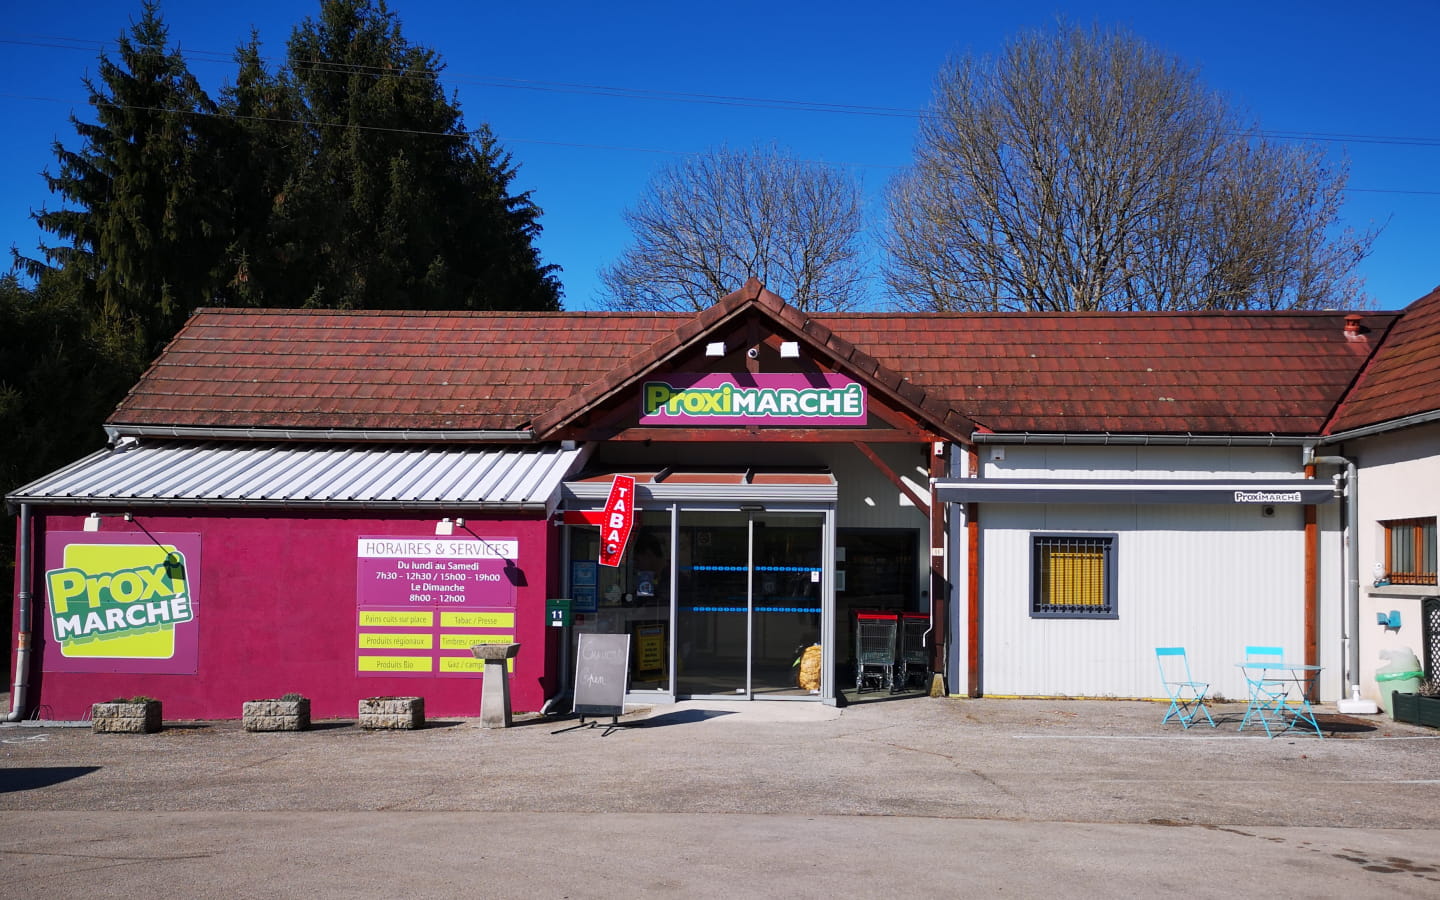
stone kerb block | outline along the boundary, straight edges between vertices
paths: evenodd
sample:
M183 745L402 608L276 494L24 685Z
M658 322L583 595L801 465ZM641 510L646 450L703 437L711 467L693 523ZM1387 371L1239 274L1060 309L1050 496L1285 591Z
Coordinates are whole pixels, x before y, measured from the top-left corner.
M296 700L268 700L248 701L243 704L242 724L246 731L258 732L273 731L303 731L310 727L310 701L307 697Z
M91 711L92 733L154 733L160 731L162 723L162 703L157 700L94 703Z
M369 730L399 730L418 729L424 727L424 702L422 697L378 697L364 699L359 702L359 724L361 728Z

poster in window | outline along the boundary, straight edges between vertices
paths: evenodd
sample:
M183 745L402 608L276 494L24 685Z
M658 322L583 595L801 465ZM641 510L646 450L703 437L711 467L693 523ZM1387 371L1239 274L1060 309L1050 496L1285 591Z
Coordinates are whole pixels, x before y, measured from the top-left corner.
M572 561L571 566L571 592L573 603L573 611L577 613L594 613L597 608L597 563L593 561Z

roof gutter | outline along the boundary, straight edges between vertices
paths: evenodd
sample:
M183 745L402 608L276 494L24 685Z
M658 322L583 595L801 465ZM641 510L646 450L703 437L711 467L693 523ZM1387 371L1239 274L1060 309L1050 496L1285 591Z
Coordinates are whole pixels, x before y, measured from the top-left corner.
M482 443L535 442L535 432L531 429L507 430L336 429L237 428L135 425L105 425L108 440L113 444L123 437L159 437L201 440L264 440L326 442L449 443Z
M45 507L71 507L87 509L174 509L217 508L413 510L445 511L459 508L467 511L520 512L549 511L549 504L540 501L526 502L491 501L471 502L460 500L269 500L265 499L197 497L188 498L162 497L129 497L95 498L28 495L10 495L6 499L10 506L19 506L23 510L27 503L41 504Z
M1287 435L1199 435L1190 433L1180 434L1050 433L1018 432L1012 433L974 432L970 439L976 444L1059 444L1082 445L1173 445L1196 446L1303 446L1314 444L1317 439L1313 436Z
M1342 443L1347 440L1361 438L1408 427L1440 421L1440 409L1427 412L1323 436L1318 439L1320 444L1329 445Z

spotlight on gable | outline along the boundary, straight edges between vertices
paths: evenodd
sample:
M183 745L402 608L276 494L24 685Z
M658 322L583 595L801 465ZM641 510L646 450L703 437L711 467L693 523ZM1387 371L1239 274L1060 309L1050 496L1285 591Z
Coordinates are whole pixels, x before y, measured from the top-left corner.
M714 342L706 344L706 350L705 355L708 357L724 357L727 348L723 342Z
M798 359L800 355L798 342L788 341L781 343L780 350L780 357L783 359Z

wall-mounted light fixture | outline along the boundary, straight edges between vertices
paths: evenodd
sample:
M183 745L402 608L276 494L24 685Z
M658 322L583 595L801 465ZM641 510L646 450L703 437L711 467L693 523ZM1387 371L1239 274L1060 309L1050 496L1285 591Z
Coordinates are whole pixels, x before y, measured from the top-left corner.
M83 524L83 530L86 532L98 532L100 529L100 513L93 512L88 515Z
M705 354L708 357L723 357L726 352L726 346L724 342L707 343Z
M783 359L798 359L800 355L798 342L791 341L781 342L780 349L780 357Z
M435 533L438 536L446 536L453 535L454 531L454 524L450 517L444 517L436 524Z

